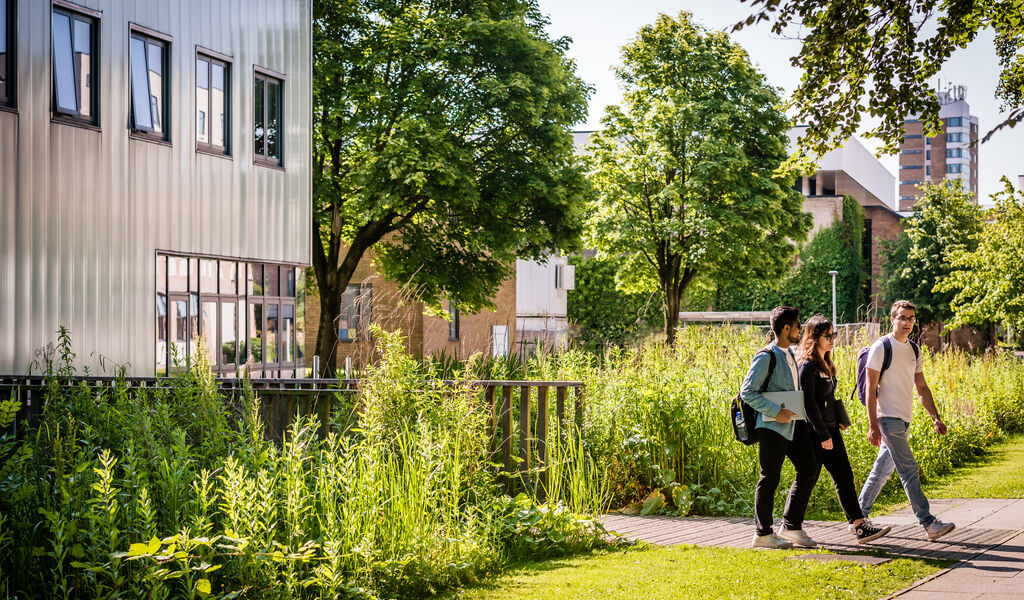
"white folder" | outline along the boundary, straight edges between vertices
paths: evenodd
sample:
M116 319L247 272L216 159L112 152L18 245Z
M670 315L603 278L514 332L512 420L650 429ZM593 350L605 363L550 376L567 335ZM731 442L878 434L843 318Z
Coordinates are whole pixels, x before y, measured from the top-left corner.
M790 410L795 415L790 419L797 420L805 420L804 391L779 391L777 392L764 392L762 395L767 399L784 409ZM764 414L764 421L772 422L777 419Z

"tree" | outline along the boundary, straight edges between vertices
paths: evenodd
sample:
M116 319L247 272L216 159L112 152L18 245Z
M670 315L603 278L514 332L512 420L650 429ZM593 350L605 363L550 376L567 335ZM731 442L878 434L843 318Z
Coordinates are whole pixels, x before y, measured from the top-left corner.
M615 70L624 88L623 106L609 106L602 120L605 129L591 137L590 155L591 179L597 191L597 205L588 226L589 241L605 256L622 256L617 279L626 291L662 290L664 298L664 322L667 342L674 343L680 305L686 289L697 276L742 280L779 277L785 272L794 249L791 242L806 239L811 217L801 212L803 197L792 188L793 179L772 175L786 157L788 122L781 110L778 90L769 86L741 47L731 42L725 33L709 31L695 24L690 14L682 11L676 19L662 14L653 25L642 27L635 40L623 47L623 65Z
M937 324L941 336L943 324L954 316L950 305L955 295L953 291L937 291L936 286L952 273L952 256L960 252L974 250L977 246L977 237L982 228L983 220L982 210L963 189L959 181L945 181L937 185L928 183L922 186L923 194L915 205L911 217L904 222L904 229L895 242L888 244L883 251L884 259L881 294L888 304L899 299L911 300L917 308L917 318L921 326Z
M313 265L322 301L316 352L324 357L322 375L333 375L334 326L343 294L361 257L373 247L379 272L395 281L410 282L422 301L436 305L446 297L468 312L488 307L499 283L513 272L516 257L537 259L553 249L572 249L582 230L586 181L573 150L570 127L584 119L589 88L574 75L574 65L566 56L568 39L550 40L535 0L315 0L314 11Z
M952 269L948 277L938 283L937 290L952 295L951 306L954 317L951 326L1002 323L1017 332L1024 331L1024 231L1024 193L1016 192L1008 179L1003 177L1004 189L992 197L997 203L986 215L987 221L981 229L972 236L975 248L963 247L953 253L950 260Z
M863 289L866 275L862 253L862 243L864 228L864 209L851 196L843 196L843 219L817 232L814 237L800 248L797 262L783 280L743 283L725 282L719 285L715 305L720 310L768 310L781 304L796 306L805 317L818 313L831 317L832 297L830 270L838 271L836 286L837 318L840 322L854 322L864 304Z
M662 302L660 293L627 293L617 289L615 278L617 268L615 259L574 259L575 271L575 289L568 292L567 307L569 320L579 329L578 339L585 347L598 349L606 343L624 345L637 340L657 330L661 322L660 315Z
M929 83L953 52L970 44L981 29L992 28L996 34L995 47L1002 71L996 93L1003 101L1003 109L1010 111L1006 119L987 134L983 142L1002 127L1013 127L1024 115L1024 0L989 0L982 2L938 2L934 0L743 0L760 9L733 29L763 21L771 21L773 34L801 36L803 43L799 54L790 61L805 72L789 103L797 110L795 121L809 124L806 135L799 140L801 150L808 155L820 156L857 132L863 114L880 119L880 124L865 135L881 140L884 153L895 153L901 141L906 115L920 115L930 136L939 132L939 103Z

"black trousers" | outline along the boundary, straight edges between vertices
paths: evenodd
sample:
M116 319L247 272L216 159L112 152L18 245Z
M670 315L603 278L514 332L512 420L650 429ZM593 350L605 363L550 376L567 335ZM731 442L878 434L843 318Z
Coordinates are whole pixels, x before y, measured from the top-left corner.
M863 518L863 514L858 499L858 494L854 481L854 477L842 434L837 426L830 429L833 446L832 450L826 450L822 448L820 442L815 442L815 450L819 462L828 472L832 480L841 507L850 523Z
M803 421L796 421L793 441L771 430L763 428L758 431L760 437L759 450L760 476L755 489L755 522L758 535L772 534L774 497L780 481L781 471L785 458L789 458L796 471L796 476L788 495L783 515L783 523L787 529L801 529L807 506L820 472L820 467L812 443L812 439L807 424Z

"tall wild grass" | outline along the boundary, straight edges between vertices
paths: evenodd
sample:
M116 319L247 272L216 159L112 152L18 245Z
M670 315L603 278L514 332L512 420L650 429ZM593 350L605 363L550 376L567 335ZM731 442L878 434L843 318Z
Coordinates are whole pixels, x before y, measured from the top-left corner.
M727 405L738 390L754 353L767 342L757 329L699 326L680 329L675 350L654 342L628 349L610 349L601 356L573 350L552 356L536 356L528 366L529 377L581 380L586 383L585 443L599 470L609 473L607 484L617 506L644 499L653 489L666 489L672 482L684 485L685 510L707 514L752 515L753 490L758 476L757 449L734 442ZM910 440L925 479L942 474L982 453L984 448L1009 433L1024 431L1024 364L1010 354L974 356L955 351L934 354L923 347L925 374L950 433L945 436L936 435L920 404L916 400ZM868 474L877 452L867 441L867 418L864 408L850 394L853 388L857 350L872 340L862 339L834 350L839 382L837 396L843 399L854 423L844 434L858 486ZM812 499L813 513L842 514L825 471ZM883 493L892 500L903 494L897 477L892 478ZM793 473L788 461L777 501L782 502Z
M8 598L419 598L484 577L508 562L581 550L600 544L602 531L594 520L595 504L581 497L593 490L598 472L576 444L556 445L556 473L543 501L528 493L512 498L503 494L491 462L485 410L479 390L425 383L431 373L404 353L400 337L377 331L383 359L368 371L352 416L339 414L328 438L319 439L314 421L295 420L280 445L266 440L259 400L250 392L234 410L217 392L207 364L176 375L169 388L135 391L122 384L101 392L75 383L70 343L62 333L59 357L49 368L45 412L37 427L20 444L7 437L0 448L0 593ZM0 405L0 428L9 424L18 405L13 401Z

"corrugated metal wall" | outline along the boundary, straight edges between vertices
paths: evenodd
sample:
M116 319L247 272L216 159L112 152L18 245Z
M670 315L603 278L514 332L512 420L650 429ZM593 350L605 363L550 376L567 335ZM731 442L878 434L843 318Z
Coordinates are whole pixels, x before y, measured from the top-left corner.
M129 374L150 375L154 366L155 254L160 250L308 265L310 256L311 0L87 0L80 5L103 12L99 25L99 131L51 121L50 3L39 0L18 1L18 114L0 113L0 373L26 373L38 349L55 340L59 325L70 328L79 363L97 372L102 359L130 365ZM128 67L129 22L173 36L170 53L170 146L129 138L128 119L130 105ZM195 152L195 58L197 45L234 57L230 73L231 159ZM253 65L284 73L284 171L253 165Z

